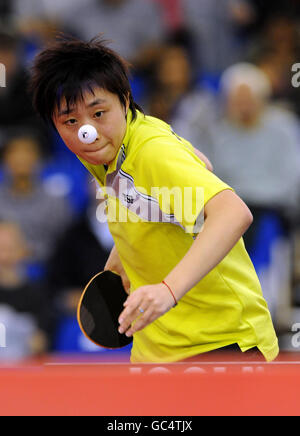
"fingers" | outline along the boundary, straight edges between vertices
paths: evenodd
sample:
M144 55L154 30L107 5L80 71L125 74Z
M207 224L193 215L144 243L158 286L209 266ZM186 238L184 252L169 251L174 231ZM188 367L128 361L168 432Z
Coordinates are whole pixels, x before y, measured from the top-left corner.
M150 309L151 310L147 310L144 314L140 316L134 324L134 325L129 328L126 332L126 336L130 337L131 336L136 332L143 329L145 327L153 321L154 321L156 317L154 316L152 310Z
M174 302L172 297L163 284L159 284L155 285L150 285L139 288L129 296L124 304L125 309L122 312L119 317L119 331L122 335L124 333L128 336L132 336L137 331L142 329L164 314L174 306ZM139 310L142 309L143 313Z
M121 334L126 332L126 336L127 334L128 336L127 331L131 326L133 322L139 318L142 314L140 310L142 307L139 302L140 301L136 301L126 307L119 317L119 322L120 324L119 331ZM145 309L143 308L144 311L146 311L146 307Z

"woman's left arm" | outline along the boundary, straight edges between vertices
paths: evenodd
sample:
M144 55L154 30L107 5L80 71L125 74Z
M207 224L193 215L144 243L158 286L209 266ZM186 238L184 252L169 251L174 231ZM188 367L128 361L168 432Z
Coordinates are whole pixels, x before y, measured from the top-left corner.
M203 161L205 163L206 167L209 171L213 172L213 166L209 159L200 151L194 147L194 152L199 159Z
M178 301L192 288L208 274L212 269L216 267L231 250L250 226L253 220L252 214L244 202L232 190L224 190L211 199L205 206L205 220L203 228L186 254L182 259L167 276L164 280L173 292L173 296L165 284L161 283L153 285L142 286L130 295L125 304L125 308L119 317L120 327L119 331L129 336L145 327L156 319L164 314L174 306L174 298ZM135 321L133 327L131 325Z

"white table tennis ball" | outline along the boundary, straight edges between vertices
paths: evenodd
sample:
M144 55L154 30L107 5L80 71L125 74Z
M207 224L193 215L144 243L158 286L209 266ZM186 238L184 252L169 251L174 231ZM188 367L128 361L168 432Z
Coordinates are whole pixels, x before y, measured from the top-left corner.
M79 139L82 143L89 144L93 143L96 139L98 135L97 130L91 125L84 125L79 129L78 134Z

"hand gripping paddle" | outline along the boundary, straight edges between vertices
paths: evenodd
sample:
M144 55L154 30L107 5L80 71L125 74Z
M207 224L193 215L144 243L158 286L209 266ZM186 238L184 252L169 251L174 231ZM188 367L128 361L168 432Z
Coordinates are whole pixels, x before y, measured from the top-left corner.
M119 324L118 319L124 308L123 305L128 296L124 289L120 276L110 271L105 271L96 275L88 284L83 292L78 305L77 314L78 323L82 331L86 337L96 344L102 347L112 349L121 348L128 345L132 342L132 338L118 332Z

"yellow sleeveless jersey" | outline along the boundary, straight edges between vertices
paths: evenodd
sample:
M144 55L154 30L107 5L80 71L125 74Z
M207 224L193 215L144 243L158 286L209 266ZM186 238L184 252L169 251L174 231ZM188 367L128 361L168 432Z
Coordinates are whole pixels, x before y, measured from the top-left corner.
M81 160L101 186L106 198L106 207L98 211L98 218L107 220L124 268L131 283L131 293L141 286L161 282L186 254L203 225L204 217L203 208L209 200L223 190L231 188L210 172L194 153L191 144L175 134L169 125L153 117L145 116L139 112L135 121L129 111L127 122L127 131L122 145L115 159L106 170L102 165L96 166ZM180 300L177 306L145 328L134 334L131 362L175 362L235 343L245 352L256 345L269 362L278 355L278 342L266 302L262 294L261 287L242 238L219 264Z

